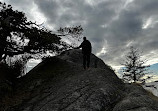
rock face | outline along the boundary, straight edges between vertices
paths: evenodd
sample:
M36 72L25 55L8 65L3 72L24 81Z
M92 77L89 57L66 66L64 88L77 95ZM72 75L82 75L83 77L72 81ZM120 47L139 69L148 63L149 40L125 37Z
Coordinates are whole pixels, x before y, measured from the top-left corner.
M148 90L152 92L154 95L158 97L158 81L154 81L154 82L147 83L143 85L143 88Z
M59 57L61 59L66 60L66 61L75 63L81 66L82 66L82 60L83 62L82 55L83 57L82 52L81 50L68 50L70 51L66 51L62 53ZM98 68L107 69L107 65L105 65L105 63L99 58L98 58L93 54L91 54L90 59L90 67L93 68Z
M17 89L12 99L12 105L9 105L3 108L7 111L158 111L158 106L157 101L152 99L142 87L128 84L124 84L116 75L113 70L110 69L109 66L105 65L103 61L92 54L91 57L91 64L90 70L84 70L82 67L82 54L80 50L69 50L56 57L48 58L41 63L32 70L25 76L19 80L19 84L17 84L16 89Z
M114 111L158 111L158 98L145 90L144 90L142 86L138 85L125 84L125 96L121 101L116 104L113 110Z

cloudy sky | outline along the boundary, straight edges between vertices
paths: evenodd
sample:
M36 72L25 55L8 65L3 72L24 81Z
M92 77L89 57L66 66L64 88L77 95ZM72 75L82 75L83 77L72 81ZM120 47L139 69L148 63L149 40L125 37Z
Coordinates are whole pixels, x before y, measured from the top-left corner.
M158 63L158 0L0 0L0 1L8 3L12 5L14 9L17 9L25 12L27 17L32 21L36 21L38 23L44 23L45 27L55 31L60 27L71 26L82 25L84 30L84 34L91 42L93 46L93 53L100 57L108 64L115 68L120 67L120 64L124 58L124 56L128 51L130 46L135 46L143 52L143 58L147 59L149 64L154 64Z

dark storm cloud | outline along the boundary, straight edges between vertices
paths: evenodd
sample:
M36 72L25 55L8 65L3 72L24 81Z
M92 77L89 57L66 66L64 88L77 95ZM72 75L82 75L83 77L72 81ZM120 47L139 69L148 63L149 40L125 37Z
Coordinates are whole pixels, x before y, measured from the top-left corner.
M148 57L149 61L150 60L157 58L152 56L153 52L157 54L158 44L158 4L158 0L31 0L33 1L25 0L5 0L9 3L16 7L25 12L26 11L28 16L33 18L29 11L36 5L38 9L38 12L42 14L47 19L44 23L46 27L52 28L52 30L56 30L60 27L71 26L81 25L84 29L84 35L92 42L93 48L93 52L99 56L108 64L114 66L118 66L122 61L128 49L131 45L138 47L139 49L143 51L144 56Z
M5 2L6 2L12 5L14 9L18 10L23 11L26 13L27 13L27 18L28 16L31 20L33 17L34 16L30 14L30 10L31 10L33 6L33 2L31 2L28 0L0 0L0 1Z
M158 47L158 40L157 35L158 37L157 28L157 22L155 22L156 24L152 28L150 27L145 28L147 29L143 29L143 24L145 24L144 20L146 20L150 18L150 17L158 18L157 15L158 9L155 4L157 4L158 6L158 0L157 2L154 0L150 1L146 0L136 0L130 4L124 9L120 12L118 19L114 20L110 25L108 28L108 31L105 33L108 33L106 37L110 47L109 46L109 50L113 50L106 53L109 54L109 57L107 61L109 63L117 64L121 62L127 49L130 45L127 44L131 42L131 45L138 47L139 49L143 51L144 56L149 54L152 52L156 52ZM146 58L149 59L153 59L152 56L155 56L151 54L150 58ZM107 57L108 56L106 56L105 61ZM150 21L153 22L155 21Z
M141 12L143 16L147 16L155 14L157 14L158 9L157 4L158 6L158 1L156 0L135 0L134 3L134 8L133 6L134 10L137 10Z
M35 3L38 7L38 8L41 12L42 13L44 14L47 19L47 21L50 25L52 21L53 22L56 23L58 19L58 16L59 12L58 14L59 10L58 12L59 6L59 5L56 1L52 0L45 0L47 1L43 0L36 0L34 1Z

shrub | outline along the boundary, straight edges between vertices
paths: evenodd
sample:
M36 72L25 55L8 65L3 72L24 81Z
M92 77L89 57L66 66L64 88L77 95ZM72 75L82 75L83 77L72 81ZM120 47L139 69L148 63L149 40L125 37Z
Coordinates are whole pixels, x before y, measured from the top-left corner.
M19 56L17 57L9 58L5 61L2 61L0 64L0 71L1 69L0 77L5 79L11 82L12 83L14 83L16 80L16 78L24 74L25 72L25 65L28 59L27 56L25 59L25 56Z

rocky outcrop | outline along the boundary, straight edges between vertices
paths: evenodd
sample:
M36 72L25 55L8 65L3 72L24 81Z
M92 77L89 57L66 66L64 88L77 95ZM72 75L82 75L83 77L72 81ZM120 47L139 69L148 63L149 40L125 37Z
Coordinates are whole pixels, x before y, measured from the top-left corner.
M80 50L70 50L68 51L64 51L64 52L59 55L61 56L58 56L60 59L65 60L69 62L71 62L79 65L82 66L82 60L83 62L82 58L83 54L82 56L82 51ZM90 61L91 61L90 64L91 69L92 68L96 68L109 69L106 67L110 67L106 65L103 61L104 60L102 60L94 55L95 54L91 54Z
M91 64L90 70L84 70L82 66L82 54L80 50L71 50L64 52L60 55L55 57L47 58L32 70L25 76L19 80L19 84L15 87L17 89L12 98L12 105L4 107L5 111L156 111L158 107L157 101L152 99L142 87L136 85L124 84L116 75L113 70L110 69L103 61L92 54L91 59Z
M143 88L150 91L151 92L156 96L158 97L158 81L153 81L155 82L150 82L143 85Z
M125 94L124 92L125 97L120 101L116 104L113 110L114 111L158 111L158 98L151 93L143 89L143 87L137 84L125 84Z

